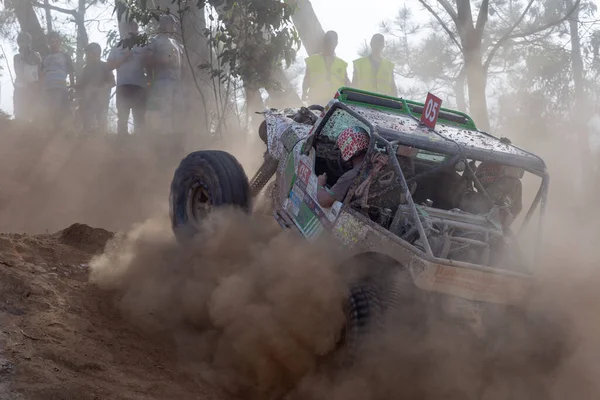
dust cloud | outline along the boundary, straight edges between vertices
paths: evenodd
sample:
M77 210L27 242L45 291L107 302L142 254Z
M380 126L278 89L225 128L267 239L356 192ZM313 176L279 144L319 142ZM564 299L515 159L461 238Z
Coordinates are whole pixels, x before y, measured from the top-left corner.
M184 247L174 241L168 221L163 219L150 220L136 227L126 235L117 236L108 246L104 254L92 260L90 280L101 288L114 291L125 315L148 330L169 330L179 345L181 362L188 370L194 366L207 379L238 394L254 393L260 398L271 398L288 390L303 376L314 370L320 357L333 350L339 338L343 323L343 285L332 269L337 257L326 246L304 242L290 234L284 233L271 221L231 211L212 215L196 241Z
M74 222L100 227L113 231L127 231L134 224L152 217L168 213L168 190L175 169L183 157L190 152L202 149L218 148L229 151L241 160L251 175L260 165L263 149L259 139L244 133L232 133L225 137L213 137L209 135L191 135L180 142L166 136L132 135L121 137L115 134L99 135L81 135L59 132L51 135L33 127L21 127L9 120L3 128L0 138L0 231L36 234L57 231Z
M335 350L344 326L344 302L348 293L347 278L334 268L343 258L326 239L321 243L309 243L282 231L269 217L247 215L229 211L212 215L194 244L183 246L176 243L166 219L152 219L113 240L104 254L92 262L91 281L104 289L113 290L124 313L147 330L157 329L169 332L178 344L181 365L212 383L230 390L239 398L285 398L289 400L355 399L374 400L396 398L429 399L517 400L592 399L599 393L600 362L596 356L600 326L600 318L595 310L600 300L599 291L598 252L593 239L599 236L594 219L582 217L581 211L561 208L556 199L551 205L545 227L545 242L541 254L540 269L535 272L540 282L525 303L523 313L508 313L492 308L486 320L488 340L484 343L443 317L434 307L423 308L424 329L416 331L391 318L384 333L371 337L356 364L344 370L328 368L325 357Z

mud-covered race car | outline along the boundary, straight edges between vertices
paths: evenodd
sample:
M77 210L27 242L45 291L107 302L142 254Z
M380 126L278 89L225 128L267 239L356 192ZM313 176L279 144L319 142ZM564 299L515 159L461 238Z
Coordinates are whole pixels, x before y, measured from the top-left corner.
M529 293L534 258L524 254L512 229L518 219L525 228L534 219L541 221L547 195L549 178L544 161L539 157L478 129L468 114L440 108L435 129L426 128L419 119L425 107L422 103L342 87L327 105L287 110L267 110L259 132L267 147L264 163L250 182L241 166L232 155L221 151L200 151L189 154L176 170L171 187L170 208L173 231L182 242L197 233L203 220L212 209L230 204L250 211L253 198L271 181L273 215L283 229L292 229L311 241L330 234L346 247L349 260L343 264L360 269L349 289L346 307L347 319L344 338L346 347L353 347L391 313L409 319L422 318L413 308L421 301L438 304L444 313L463 321L479 335L487 335L498 321L497 309L517 308ZM331 187L351 167L343 158L337 140L346 128L359 126L368 132L369 141L364 160L345 197L328 208L318 202L318 176L327 173L327 187ZM540 184L527 212L522 213L524 172L539 177Z

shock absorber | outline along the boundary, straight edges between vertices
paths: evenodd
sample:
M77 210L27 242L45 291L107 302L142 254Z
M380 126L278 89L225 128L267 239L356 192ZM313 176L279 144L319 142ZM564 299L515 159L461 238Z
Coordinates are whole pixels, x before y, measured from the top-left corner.
M278 161L267 153L266 153L264 158L264 162L258 170L250 181L250 192L252 197L257 196L264 187L275 173L277 169L278 165Z

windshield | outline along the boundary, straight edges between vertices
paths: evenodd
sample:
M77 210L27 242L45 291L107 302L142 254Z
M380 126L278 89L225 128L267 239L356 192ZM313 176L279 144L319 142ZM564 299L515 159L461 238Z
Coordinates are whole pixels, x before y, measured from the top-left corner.
M365 124L343 109L337 108L331 115L321 130L320 135L326 137L335 142L343 130L352 126L359 126L363 128L369 133L370 128Z

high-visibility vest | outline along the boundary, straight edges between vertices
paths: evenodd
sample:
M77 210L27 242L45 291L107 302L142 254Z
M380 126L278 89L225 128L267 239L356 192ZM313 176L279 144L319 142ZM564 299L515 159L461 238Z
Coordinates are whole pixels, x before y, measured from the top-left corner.
M308 97L312 103L324 105L332 99L339 88L346 85L347 68L348 63L335 56L329 69L323 55L319 54L315 54L305 59L307 70L309 74Z
M382 59L377 72L374 71L370 57L365 57L357 59L353 62L355 74L355 81L352 85L358 89L391 96L396 96L393 84L393 74L394 64L386 59Z

